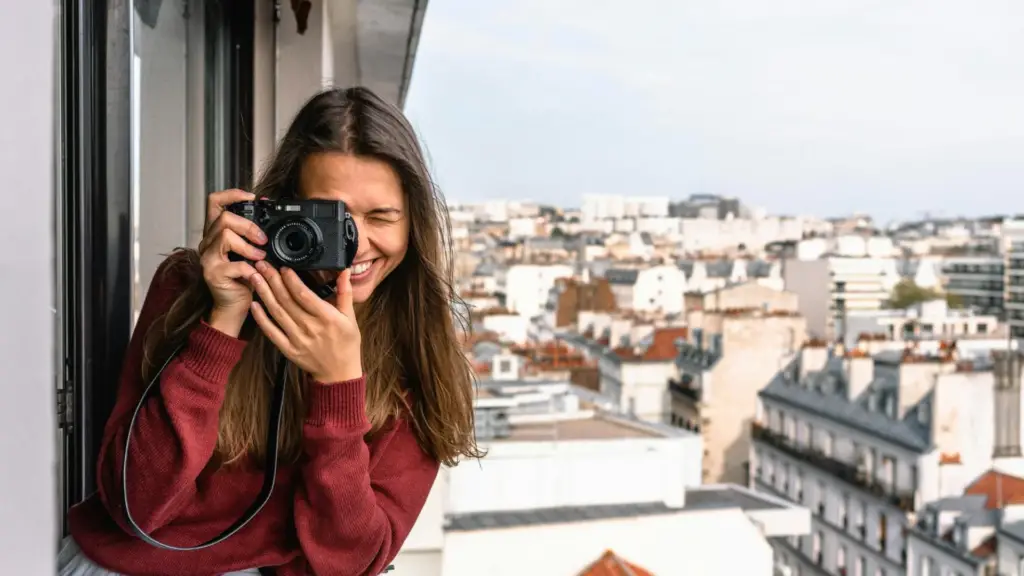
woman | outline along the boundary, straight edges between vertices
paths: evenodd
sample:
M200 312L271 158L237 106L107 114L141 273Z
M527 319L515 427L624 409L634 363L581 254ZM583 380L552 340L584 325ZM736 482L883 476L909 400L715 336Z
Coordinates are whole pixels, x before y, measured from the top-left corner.
M111 574L182 576L249 573L347 575L380 574L394 558L424 505L441 463L452 465L462 456L479 457L474 438L471 371L459 348L451 308L453 294L447 210L432 184L413 131L400 112L364 88L321 92L300 109L254 194L232 189L209 196L207 229L198 251L178 250L164 262L154 278L126 356L117 403L106 426L98 467L99 492L69 512L72 539L66 539L59 562L63 574ZM290 269L275 270L263 261L266 238L254 224L223 209L231 203L261 197L295 196L343 200L357 223L360 239L353 266L336 277L337 295L320 300ZM185 345L162 373L158 390L140 412L132 435L128 483L132 516L141 528L156 539L175 546L195 546L220 533L250 506L262 484L271 391L279 353L291 361L279 449L281 462L273 497L249 525L227 541L200 551L180 552L155 548L136 538L125 521L121 477L126 428L143 389L173 348ZM232 251L255 263L229 260Z

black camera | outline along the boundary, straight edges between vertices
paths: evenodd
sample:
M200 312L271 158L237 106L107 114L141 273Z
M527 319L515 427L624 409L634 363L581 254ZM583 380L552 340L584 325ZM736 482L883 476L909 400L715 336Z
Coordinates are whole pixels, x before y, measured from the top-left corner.
M269 238L266 245L261 247L266 253L266 261L275 268L288 267L297 271L327 270L340 271L351 266L358 248L358 230L343 201L300 199L287 199L273 200L261 199L256 201L240 202L228 206L227 210L257 224ZM245 259L241 256L230 252L229 259L237 261Z

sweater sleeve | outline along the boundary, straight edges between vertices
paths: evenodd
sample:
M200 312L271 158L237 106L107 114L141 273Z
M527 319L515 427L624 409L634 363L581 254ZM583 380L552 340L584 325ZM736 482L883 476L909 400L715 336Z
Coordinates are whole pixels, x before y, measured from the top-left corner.
M374 576L382 573L397 554L422 510L439 470L439 463L422 450L406 418L398 419L383 437L374 441L373 457L363 435L370 429L365 413L365 379L361 379L327 385L313 385L304 428L305 460L295 500L295 523L306 566L298 571L320 575L337 574Z
M128 492L132 516L138 526L148 533L171 522L197 493L196 479L212 457L218 434L218 415L229 373L240 357L245 343L202 323L193 330L179 354L167 366L160 378L157 392L151 394L136 418L128 462ZM141 373L144 335L154 321L170 307L182 286L165 262L158 271L148 293L126 354L114 408L105 428L97 466L100 499L115 521L128 533L133 535L124 516L122 474L125 440L131 416L148 382L144 382Z

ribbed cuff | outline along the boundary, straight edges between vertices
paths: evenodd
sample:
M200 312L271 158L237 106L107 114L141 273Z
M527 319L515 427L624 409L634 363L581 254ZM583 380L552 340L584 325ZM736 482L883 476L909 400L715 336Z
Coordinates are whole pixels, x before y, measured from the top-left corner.
M209 326L205 321L201 321L199 325L190 333L188 342L181 354L180 359L182 363L202 379L218 384L226 384L230 372L240 359L247 342L234 338Z
M331 383L311 382L309 389L310 395L306 423L315 426L338 426L346 428L360 428L365 426L367 422L365 401L366 393L365 376L353 380Z

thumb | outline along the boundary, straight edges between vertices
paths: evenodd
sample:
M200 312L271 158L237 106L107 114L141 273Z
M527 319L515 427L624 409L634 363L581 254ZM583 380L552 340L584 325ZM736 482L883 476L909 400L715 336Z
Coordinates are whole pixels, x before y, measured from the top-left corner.
M350 318L355 318L353 303L353 299L352 288L350 278L352 269L348 268L339 273L336 284L336 306L339 311Z

